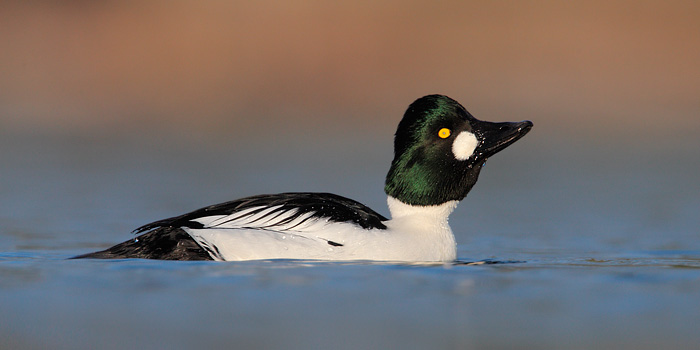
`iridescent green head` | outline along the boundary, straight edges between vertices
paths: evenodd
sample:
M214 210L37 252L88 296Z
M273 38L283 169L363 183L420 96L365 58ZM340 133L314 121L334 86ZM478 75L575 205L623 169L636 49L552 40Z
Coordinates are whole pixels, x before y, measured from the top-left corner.
M482 166L489 157L510 145L526 134L533 126L531 121L496 123L477 120L458 102L446 96L440 95L430 95L418 99L409 106L395 133L394 149L395 155L386 178L385 193L407 204L416 205L437 205L450 201L463 199L475 184Z

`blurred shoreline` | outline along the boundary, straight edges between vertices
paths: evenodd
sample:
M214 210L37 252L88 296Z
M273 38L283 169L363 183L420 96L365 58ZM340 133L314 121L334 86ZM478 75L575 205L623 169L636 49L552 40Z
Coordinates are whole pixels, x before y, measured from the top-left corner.
M428 93L444 93L460 101L477 117L490 120L532 119L560 130L575 133L666 133L672 135L700 129L700 66L700 40L700 3L693 1L621 1L496 3L395 1L330 4L321 1L267 2L100 2L73 1L67 2L5 2L0 7L0 125L4 130L82 133L129 133L138 130L162 130L186 133L247 135L265 125L280 134L290 129L325 128L393 129L409 102Z

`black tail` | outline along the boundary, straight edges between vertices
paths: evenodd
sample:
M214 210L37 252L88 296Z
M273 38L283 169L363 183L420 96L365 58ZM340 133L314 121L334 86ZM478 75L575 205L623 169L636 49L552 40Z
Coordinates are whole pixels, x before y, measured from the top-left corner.
M213 260L208 253L195 242L185 231L180 228L174 227L159 227L137 237L116 245L105 250L81 255L71 258L72 259L92 258L95 259L122 259L133 258L148 259L171 260Z

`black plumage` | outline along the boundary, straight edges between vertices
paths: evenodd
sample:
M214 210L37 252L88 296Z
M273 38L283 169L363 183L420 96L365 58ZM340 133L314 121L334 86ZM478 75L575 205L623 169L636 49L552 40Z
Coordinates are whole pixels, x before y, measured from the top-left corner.
M159 227L186 227L198 229L204 227L200 222L194 221L199 218L222 215L231 216L230 221L252 216L273 207L276 209L249 223L267 219L265 227L282 226L306 214L312 214L305 220L326 218L334 222L348 222L356 224L365 229L383 229L387 227L381 222L389 220L363 204L348 198L329 193L292 192L288 193L257 195L205 207L186 214L153 222L137 228L134 232L141 233ZM257 208L238 216L234 214L252 208ZM279 216L279 220L274 219Z
M174 227L160 227L151 231L102 251L90 253L73 257L73 259L89 258L98 259L118 259L135 258L169 260L213 260L210 255L189 236L189 234L180 228Z
M335 194L299 192L252 196L205 207L186 214L153 222L137 228L133 233L144 233L133 239L129 240L102 251L76 256L75 258L115 259L134 258L170 260L212 260L212 256L219 256L217 248L199 245L183 228L202 229L205 225L195 220L212 216L231 216L216 225L224 225L228 222L254 216L270 208L275 208L262 216L247 222L255 229L266 228L284 230L291 229L309 220L324 219L335 222L344 222L353 223L365 229L386 229L384 223L387 219L361 203ZM306 218L293 226L285 225L306 214ZM340 243L329 241L331 246L343 246ZM236 214L245 211L240 216Z

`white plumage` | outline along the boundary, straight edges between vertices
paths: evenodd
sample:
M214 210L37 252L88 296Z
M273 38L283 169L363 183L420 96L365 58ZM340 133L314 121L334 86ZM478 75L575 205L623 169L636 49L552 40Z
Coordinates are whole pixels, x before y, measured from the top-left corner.
M456 244L447 220L457 204L456 200L435 206L410 206L388 196L388 204L393 219L384 222L386 229L364 229L352 223L330 221L326 218L312 217L312 213L306 213L288 222L284 220L292 217L296 209L273 213L277 207L264 208L260 207L251 208L229 215L220 215L198 218L197 222L203 224L203 228L183 228L200 246L207 247L213 259L222 261L287 258L291 259L348 260L411 261L448 261L456 259ZM259 213L249 214L262 209Z

